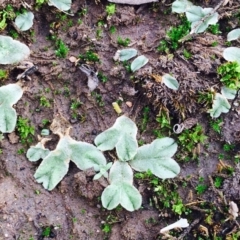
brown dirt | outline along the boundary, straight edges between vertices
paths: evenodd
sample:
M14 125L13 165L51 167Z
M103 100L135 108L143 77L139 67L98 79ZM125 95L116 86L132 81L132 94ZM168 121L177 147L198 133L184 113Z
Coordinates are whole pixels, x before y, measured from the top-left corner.
M227 198L225 203L216 189L210 185L207 193L200 197L195 192L190 200L186 196L197 186L199 177L203 177L209 182L209 176L216 177L219 161L219 153L223 153L223 144L227 142L234 143L235 147L224 160L233 167L233 156L239 151L239 107L235 107L232 112L223 116L223 126L221 136L213 132L209 124L210 118L206 113L206 109L197 102L196 95L198 91L205 91L214 85L219 89L219 79L216 73L217 66L222 62L221 51L225 40L223 35L201 34L175 52L172 60L156 51L159 41L164 38L169 27L179 23L176 16L163 13L168 10L170 1L133 7L125 5L117 5L117 11L111 19L106 20L105 0L97 4L93 1L74 1L72 7L73 17L68 16L66 21L60 21L56 8L43 5L38 11L33 8L35 18L33 29L35 34L32 38L27 34L20 35L19 40L28 44L32 52L29 60L38 66L38 71L31 76L32 80L25 82L27 89L22 98L15 107L19 116L29 119L35 130L34 145L43 127L42 120L47 119L51 122L57 114L63 115L71 124L73 128L71 134L74 139L92 143L97 134L111 126L118 116L112 107L112 103L120 98L123 102L121 107L124 113L134 119L138 125L142 124L142 107L149 106L151 110L146 130L137 137L149 144L155 137L152 132L153 129L159 129L159 125L155 120L160 108L168 108L173 121L179 123L190 117L197 118L199 123L204 126L208 147L202 145L198 163L194 161L187 163L181 162L181 176L175 180L179 185L179 193L185 204L203 199L208 204L217 209L214 214L226 207L229 200L234 200L239 206L239 170L233 177L225 176L223 191ZM132 213L123 210L108 211L102 208L99 198L106 183L92 181L91 173L80 172L73 163L68 173L56 189L50 192L45 190L41 185L35 182L33 175L39 163L30 163L24 155L17 153L20 148L28 149L19 142L18 131L6 135L0 146L3 152L0 156L0 239L21 239L28 240L53 239L62 240L109 239L113 240L132 239L161 239L158 233L160 229L179 217L169 208L158 209L151 201L155 191L149 182L139 181L134 182L143 195L143 208ZM119 47L117 43L117 36L131 39L132 47L149 58L149 64L135 74L136 81L130 80L131 75L121 66L115 64L112 58ZM191 232L185 234L185 239L196 239L200 236L204 239L212 239L216 232L225 239L226 235L223 228L228 228L228 232L236 227L232 220L227 225L217 223L225 219L226 213L220 216L214 216L213 225L204 223L205 212L197 207L191 209L190 221L199 220L197 224L191 228ZM101 82L95 92L95 96L90 94L87 85L87 77L67 58L81 54L90 48L98 54L101 62L91 65L96 69L108 77L106 84ZM159 84L150 76L150 72L157 74L171 73L180 81L180 88L177 93ZM66 43L70 50L66 58L57 58L55 55L54 42L46 39L51 35L56 35ZM14 82L19 72L14 66L0 66L10 70L9 78L2 85ZM96 26L99 20L107 22L108 26L116 26L117 30L116 34L110 34L108 28ZM73 112L70 108L73 99L83 102L77 110L77 120L73 116ZM206 238L197 230L200 223L209 227L210 238ZM51 107L44 107L39 104L41 95L50 100ZM15 8L20 8L20 1L0 1L0 6L5 7L6 3L11 3ZM184 47L193 54L191 61L185 59L182 53ZM109 234L103 233L102 228L107 222L112 228ZM214 1L198 1L199 5L214 6ZM51 233L49 238L41 236L46 228L51 227ZM53 149L57 142L57 137L52 135L53 139L48 145ZM87 7L87 15L79 17L78 12ZM100 39L95 35L98 29L103 30ZM219 44L215 49L210 45L216 40ZM232 192L226 189L234 185L237 189ZM134 106L129 108L125 102L131 102ZM73 20L73 25L69 27L66 22ZM26 1L30 6L34 6L34 1ZM77 22L80 17L83 22L80 26ZM180 186L186 180L187 188ZM0 34L8 34L8 28ZM215 61L210 57L215 54ZM191 179L185 180L191 175ZM218 225L219 230L214 229Z

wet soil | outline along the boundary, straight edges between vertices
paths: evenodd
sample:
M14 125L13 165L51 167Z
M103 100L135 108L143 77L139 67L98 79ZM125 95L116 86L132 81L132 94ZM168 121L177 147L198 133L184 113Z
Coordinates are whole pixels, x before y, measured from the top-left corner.
M215 133L210 125L211 119L204 104L198 102L197 93L209 90L213 85L217 92L221 86L216 72L217 66L223 62L222 53L226 39L225 33L214 35L209 32L200 34L174 52L172 56L157 51L160 40L164 39L169 28L179 24L178 17L170 13L170 1L166 1L138 6L117 5L115 14L108 19L105 9L108 1L73 1L71 10L75 16L68 16L45 4L37 10L34 1L26 1L34 14L33 34L28 33L20 34L18 39L28 45L31 50L30 60L39 68L31 77L31 81L25 81L26 92L15 107L19 116L29 119L29 123L35 128L32 145L36 144L38 136L45 127L41 121L48 119L50 123L54 117L61 115L71 123L72 128L71 135L74 139L92 143L97 134L112 126L118 116L112 106L112 102L121 101L122 112L133 119L141 129L144 116L143 111L145 107L149 108L148 119L145 129L138 134L138 140L149 143L156 138L152 130L161 130L161 125L156 121L156 117L162 109L167 109L171 119L171 124L180 123L189 118L195 118L204 128L204 132L209 138L200 146L198 159L186 162L175 156L181 167L180 177L159 184L168 184L170 191L173 185L177 187L176 191L187 209L181 215L189 219L190 227L184 231L175 231L175 236L184 239L227 239L227 234L238 229L237 221L229 220L224 222L228 217L228 201L233 201L240 206L239 169L234 163L234 158L239 152L239 135L240 123L238 101L238 97L230 113L221 115L223 120L221 134ZM92 180L92 172L81 172L74 164L70 164L70 170L58 186L51 192L47 191L35 181L33 175L39 163L29 162L25 155L28 146L20 142L18 130L11 134L4 134L4 138L0 143L2 151L0 165L0 239L21 239L28 240L53 239L62 240L109 239L113 240L132 239L165 239L158 234L160 229L178 219L179 215L172 210L172 205L163 207L162 202L166 196L157 194L154 184L148 179L135 181L135 185L143 196L143 204L141 209L131 213L119 208L110 212L102 207L100 197L106 183ZM133 75L127 71L123 65L114 63L112 58L117 50L125 47L118 46L117 39L120 35L124 39L129 38L131 47L135 48L149 59L149 63ZM82 59L79 64L86 63L107 77L106 83L101 81L96 90L91 94L88 88L86 75L69 59L72 55L76 58L90 50L97 54L101 62L90 62ZM178 80L181 86L177 92L169 89L157 82L153 75L162 75L171 72ZM61 40L70 48L66 58L57 58L55 52L54 36ZM16 77L22 71L13 66L0 66L9 70L9 79L0 82L1 85L16 82ZM201 177L208 188L204 194L198 195L195 189L199 183ZM18 10L24 2L16 1L0 1L1 9L9 3ZM218 176L223 177L224 182L221 188L217 190L212 182ZM197 5L212 7L216 6L216 1L196 1ZM50 149L54 149L59 139L51 133L52 140L47 144ZM227 154L223 149L224 143L231 143L235 147ZM75 110L71 109L71 105L75 100L83 103ZM49 102L51 106L42 106L40 99L44 96ZM192 53L191 59L186 59L183 54L184 48ZM1 34L7 35L12 28L10 24ZM176 135L169 130L164 133L177 139ZM115 34L108 31L111 26L117 27ZM231 166L233 170L232 175L227 171ZM215 42L219 42L216 47L211 46ZM44 234L49 231L48 237ZM112 161L109 154L108 159Z

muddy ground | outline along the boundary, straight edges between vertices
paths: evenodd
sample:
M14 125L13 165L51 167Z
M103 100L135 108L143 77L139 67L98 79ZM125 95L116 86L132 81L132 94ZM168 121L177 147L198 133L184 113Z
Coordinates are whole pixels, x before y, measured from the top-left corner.
M107 1L73 1L71 10L74 16L59 13L57 9L44 4L37 9L35 2L28 0L35 17L32 32L19 33L18 40L28 45L31 50L30 60L39 68L25 84L27 90L15 107L19 116L29 120L29 124L36 129L31 143L22 144L17 130L11 134L4 134L4 138L0 143L2 151L0 165L0 239L20 239L25 240L56 239L60 240L75 239L81 240L90 239L134 239L164 239L158 232L161 228L179 219L179 215L188 219L191 226L184 231L173 231L171 235L179 239L236 239L233 234L237 234L239 217L235 220L229 219L228 208L229 201L233 201L240 206L240 190L239 185L240 171L234 161L239 149L239 130L240 124L238 102L238 97L230 113L221 115L221 134L216 133L210 125L211 119L204 104L197 101L197 93L206 91L212 87L219 91L221 85L216 70L218 65L224 62L221 54L225 46L227 30L230 21L234 27L239 27L239 19L227 16L226 11L236 17L239 7L239 1L229 1L233 4L219 9L221 34L215 35L210 32L200 34L185 43L177 50L171 52L173 57L157 51L160 40L164 39L169 28L178 25L180 21L178 16L171 13L171 1L134 6L124 5L116 5L116 12L111 18L107 18L106 9ZM92 143L97 134L112 126L118 116L111 103L120 100L123 113L133 119L142 130L138 135L138 141L149 143L156 138L156 132L178 139L171 129L162 131L161 124L155 120L160 111L166 108L171 120L171 127L176 123L181 123L188 118L195 118L204 129L204 134L208 137L203 144L198 146L199 156L194 160L191 155L186 162L179 155L175 156L181 167L180 177L164 182L159 180L158 187L162 184L167 187L165 194L174 190L184 205L183 212L178 215L172 208L174 200L169 199L169 206L164 206L161 201L168 198L162 193L158 194L151 178L136 179L134 183L143 196L143 204L140 210L133 212L128 212L121 208L111 211L102 208L100 198L103 187L92 180L92 174L80 172L72 162L67 175L53 191L47 191L35 181L33 175L39 163L29 162L25 155L29 145L35 145L42 129L50 125L43 126L42 120L47 119L51 123L54 117L61 115L67 119L73 127L71 135L74 139ZM129 38L131 47L135 48L149 59L149 63L134 74L128 73L122 64L115 64L112 58L117 50L124 48L117 43L118 35L124 39ZM80 63L87 63L107 77L107 82L101 81L94 93L90 94L87 84L87 76L68 58L72 56L77 57L89 50L97 54L100 61L94 63L81 58ZM176 92L158 83L152 74L159 75L170 72L178 79L181 88ZM70 48L66 58L56 57L53 35L60 39ZM16 82L16 77L22 71L13 66L0 66L9 70L8 78L0 81L1 85ZM9 3L16 9L22 8L24 1L0 1L3 9ZM214 7L218 1L196 1L196 5L204 7ZM202 195L197 194L196 188L201 178L207 189ZM212 181L219 175L224 181L221 187L217 189ZM49 135L53 139L47 144L52 150L56 145L58 136ZM13 28L10 22L1 34L8 35ZM182 53L185 48L192 53L191 59L186 59ZM83 103L75 110L71 109L71 105L75 100ZM40 100L44 96L49 102L51 106L43 106ZM225 143L235 145L229 152L224 151ZM111 26L117 27L115 34L108 31ZM148 109L147 117L144 117L144 109ZM212 42L219 42L214 48Z

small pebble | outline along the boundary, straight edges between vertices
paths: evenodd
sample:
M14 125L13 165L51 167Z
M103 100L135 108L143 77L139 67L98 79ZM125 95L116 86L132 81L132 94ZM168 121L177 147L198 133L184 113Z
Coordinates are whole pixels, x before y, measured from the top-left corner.
M128 101L127 100L126 104L130 109L132 106L132 102Z

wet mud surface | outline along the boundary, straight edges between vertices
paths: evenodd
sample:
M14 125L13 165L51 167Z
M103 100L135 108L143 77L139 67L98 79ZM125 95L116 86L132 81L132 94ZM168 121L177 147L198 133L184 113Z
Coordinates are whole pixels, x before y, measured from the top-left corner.
M190 229L176 231L178 237L171 239L218 239L227 239L227 234L238 229L236 221L231 220L225 221L228 217L228 205L230 200L240 205L240 170L234 162L234 156L238 155L240 135L239 99L235 100L235 105L229 113L221 115L222 121L221 134L215 133L210 125L211 119L204 104L198 102L198 93L208 91L213 85L217 92L221 87L216 71L218 65L222 63L222 52L226 40L225 31L220 35L214 35L209 32L200 34L170 55L160 53L156 50L160 40L164 38L168 29L179 24L179 20L176 15L170 14L170 1L165 1L137 6L117 5L115 14L108 19L105 9L108 1L97 2L93 1L74 1L71 9L75 16L68 16L62 21L63 13L59 13L56 8L44 4L37 11L33 1L26 1L31 7L35 17L33 27L34 35L20 34L18 39L28 45L31 50L29 61L33 62L39 69L31 75L31 80L24 83L26 90L22 98L15 106L18 116L28 119L35 131L31 145L35 145L42 129L48 127L43 125L43 120L52 121L54 117L61 115L71 123L72 129L70 134L74 139L92 143L97 134L112 126L118 116L111 103L120 100L123 113L133 119L141 129L144 107L149 107L148 120L145 129L138 134L138 140L148 144L157 137L152 131L161 128L155 117L166 108L171 120L171 127L176 123L181 123L190 117L203 126L204 134L208 137L204 144L198 145L198 160L182 161L181 157L175 157L181 167L180 176L172 180L160 181L158 185L168 186L165 194L173 190L178 194L186 208L181 215L172 210L173 201L169 200L169 206L164 206L163 201L167 196L158 191L150 179L136 179L134 183L143 196L143 204L141 209L135 212L128 212L123 209L107 210L102 207L100 197L107 182L93 181L91 170L82 173L72 162L68 173L57 187L51 192L47 191L35 181L33 175L40 162L32 163L26 157L27 145L20 142L18 130L11 134L4 134L4 138L0 143L2 151L0 165L0 240L7 239L31 240L50 239L65 240L70 239L81 240L90 239L94 240L109 239L113 240L132 239L165 239L159 233L160 229L182 217L189 218ZM130 45L148 58L149 62L145 67L133 74L128 72L123 65L114 63L112 58L117 50L125 47L117 45L118 36L131 39ZM90 93L87 84L87 77L69 57L77 57L89 50L97 54L100 62L89 62L80 58L80 63L87 64L108 78L106 82L101 81L95 91ZM178 80L181 86L177 92L158 82L156 76L171 72ZM61 40L70 48L66 58L56 58L54 41L48 40L55 36ZM22 72L14 66L0 66L9 70L9 77L0 83L1 85L16 82L16 77ZM195 189L199 184L199 177L209 186L204 195L198 195ZM19 1L0 1L0 8L4 8L8 2L18 9L21 5ZM54 149L59 138L50 133L51 140L48 144L49 149ZM213 1L196 1L198 6L213 7L217 4ZM223 178L223 186L218 190L212 182L219 176ZM226 142L235 146L230 152L224 152L223 147ZM192 58L186 59L183 54L183 48L192 53ZM82 102L76 110L71 108L73 101ZM48 100L50 106L43 106L42 97ZM111 26L117 27L115 34L108 31ZM178 139L169 129L165 134ZM9 26L1 34L8 36ZM219 42L216 47L211 46L213 42ZM228 175L230 166L234 172ZM87 13L82 15L83 9L87 9ZM105 24L99 26L99 20ZM112 161L110 154L107 159ZM44 235L49 230L48 237Z

